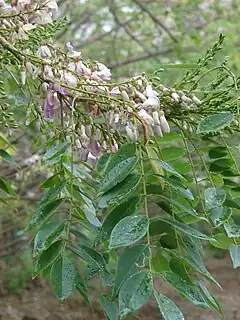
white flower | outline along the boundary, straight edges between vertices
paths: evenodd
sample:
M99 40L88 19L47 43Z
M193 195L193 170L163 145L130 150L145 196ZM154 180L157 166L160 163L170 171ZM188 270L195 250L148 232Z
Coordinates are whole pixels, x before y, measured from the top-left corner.
M118 86L116 86L112 88L110 92L110 93L112 96L116 96L121 95L121 91L120 91Z
M45 0L43 4L45 6L49 9L56 12L57 10L58 12L58 6L56 1L54 0Z
M52 69L49 65L44 65L44 75L45 77L50 79L54 78L54 75Z
M65 82L65 84L69 85L67 86L76 87L78 82L78 81L77 77L72 74L72 73L60 70L59 72L61 76L60 80Z
M35 27L37 26L30 23L26 23L28 24L24 24L22 27L23 30L27 32L31 30L37 28Z
M162 130L160 125L156 125L155 127L154 125L154 128L156 136L160 137L164 137L163 136Z
M195 96L194 95L192 99L193 101L197 106L201 105L201 101Z
M181 98L182 100L183 101L188 104L191 104L192 102L192 100L186 96L184 94Z
M154 95L153 90L151 85L147 85L146 88L145 93L146 91L146 95L149 99L149 97L153 97Z
M144 94L136 90L135 89L135 93L138 98L143 102L145 102L147 99Z
M152 116L153 114L153 120L155 125L160 125L160 121L158 112L157 111L153 111Z
M160 118L160 122L161 128L163 132L168 133L170 132L170 128L168 123L164 115L161 115Z
M51 58L52 56L51 52L48 46L44 45L42 47L41 45L37 52L37 55L43 58Z
M141 109L138 113L139 116L150 126L152 126L154 122L153 123L153 118L147 113L145 109Z
M21 71L21 84L24 86L26 83L26 70L24 69L22 70Z
M137 134L136 129L135 131L133 127L130 127L130 126L128 123L125 127L126 133L129 139L132 141L136 142L137 140Z
M50 12L47 10L38 10L40 11L36 11L35 16L35 21L33 21L37 24L44 25L51 23L52 23L53 19L52 16L52 12Z
M129 101L130 100L128 95L126 91L122 91L121 93L123 101Z
M158 97L154 96L150 97L142 104L142 107L146 108L147 107L151 107L155 109L159 108L160 106L160 101Z
M99 71L96 72L99 77L104 81L108 81L111 80L111 73L110 69L108 69L105 65L101 63L97 63L97 64Z
M175 102L179 102L180 97L179 96L178 94L174 92L174 93L171 94L171 96L174 100Z

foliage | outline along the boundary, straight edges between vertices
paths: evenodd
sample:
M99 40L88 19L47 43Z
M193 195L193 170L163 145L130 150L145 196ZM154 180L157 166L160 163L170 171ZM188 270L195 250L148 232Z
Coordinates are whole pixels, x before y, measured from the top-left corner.
M159 278L168 283L182 296L198 307L213 309L221 313L221 308L204 283L206 279L220 286L204 265L202 241L218 248L229 250L234 269L240 265L240 228L233 216L239 212L239 147L235 140L230 145L229 138L239 133L239 80L229 67L226 60L217 64L215 58L223 46L224 37L221 33L216 43L193 65L177 64L178 69L187 70L180 80L170 87L162 84L162 80L155 75L142 74L120 82L110 83L111 72L104 64L90 60L84 61L81 54L69 42L63 50L49 40L66 21L52 22L52 16L57 7L55 1L51 0L39 7L34 1L30 7L17 2L13 7L3 6L8 12L1 12L1 24L6 27L11 20L10 27L0 29L1 65L1 119L1 160L9 166L22 168L36 163L40 159L42 195L29 218L27 230L33 237L34 277L40 274L50 280L54 291L61 302L65 301L76 289L89 303L88 280L98 276L104 289L99 298L107 319L125 318L128 314L135 314L151 297L155 298L164 319L183 319L183 315L175 303L156 290L155 281ZM39 158L32 157L23 163L18 163L17 158L9 151L15 148L4 136L15 135L19 132L32 132L32 147L38 154ZM10 203L22 195L17 185L17 179L10 179L1 172L0 184L2 205L7 209ZM29 19L29 23L22 24L22 18ZM136 5L141 7L141 2L135 1Z

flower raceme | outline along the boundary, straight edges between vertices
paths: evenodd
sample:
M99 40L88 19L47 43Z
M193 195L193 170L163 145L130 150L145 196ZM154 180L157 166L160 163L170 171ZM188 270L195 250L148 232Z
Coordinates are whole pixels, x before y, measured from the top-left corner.
M84 61L81 52L75 50L72 44L68 42L64 50L60 49L49 43L43 43L36 49L27 48L22 53L24 58L21 63L21 84L25 86L27 77L41 81L42 110L45 121L56 121L60 118L66 122L67 126L72 115L78 120L71 128L69 134L74 134L76 147L80 154L81 159L85 161L89 159L95 161L101 152L110 150L115 153L118 149L118 143L125 139L136 142L143 134L146 143L153 134L161 138L164 132L170 132L170 127L166 118L173 112L180 113L195 109L202 103L196 96L188 96L183 92L179 92L172 88L168 88L161 84L155 86L149 78L144 75L132 78L120 84L111 84L111 71L103 64L96 61ZM12 47L11 52L18 51L15 47L24 37L25 41L34 31L37 25L43 26L52 22L58 8L55 0L43 0L39 1L27 0L14 1L9 5L0 0L0 19L1 27L6 30L7 37L9 41L6 45Z

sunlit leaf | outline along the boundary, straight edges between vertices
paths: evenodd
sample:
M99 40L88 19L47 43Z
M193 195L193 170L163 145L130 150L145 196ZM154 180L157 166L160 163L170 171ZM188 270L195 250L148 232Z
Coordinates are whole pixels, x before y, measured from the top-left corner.
M119 295L119 303L120 315L120 319L124 319L128 315L136 311L142 307L149 299L151 294L152 288L152 283L151 276L146 272L142 271L135 274L126 280L120 290Z
M141 180L141 175L138 173L132 173L121 182L118 184L112 189L100 197L98 206L100 207L98 208L104 208L108 206L109 205L118 205L127 200L133 193L138 187Z
M144 237L148 230L149 226L149 221L147 217L145 216L129 216L131 217L126 217L121 220L113 229L111 233L110 241L109 246L110 249L116 248L124 246L128 246L136 242L142 238L143 237Z
M236 269L238 267L240 267L240 245L231 245L229 250L230 254L233 264L233 268Z
M47 150L48 151L44 154L43 159L44 162L48 162L48 161L53 159L58 158L58 157L63 155L67 149L69 145L67 142L63 142L63 143L58 144L51 148Z
M118 222L122 219L127 216L134 215L139 212L141 198L139 197L132 197L127 201L122 203L110 212L104 221L102 225L102 227L98 235L97 240L97 241L101 241L108 240L110 237L112 229L113 229Z
M59 299L62 302L68 298L71 294L73 290L74 286L75 276L75 269L71 262L65 257L61 257L61 258L54 262L54 263L51 270L51 281L54 291L56 295Z
M216 207L216 206L220 207L224 202L226 198L226 194L224 190L225 189L209 188L205 190L204 196L207 209L209 210Z
M35 257L36 256L43 251L49 248L53 242L57 241L59 238L63 233L65 227L65 223L63 222L58 222L53 221L43 226L40 230L35 237L34 242L33 256Z
M58 241L53 244L37 258L34 269L33 278L37 276L42 270L44 270L50 266L58 257L59 256L62 249L62 242L60 241Z
M116 303L114 301L113 302L111 297L105 294L102 294L100 298L100 301L103 309L107 317L107 320L117 320L118 316L118 311Z
M230 113L219 113L221 114L217 114L206 117L199 123L197 131L199 133L204 133L215 132L223 129L230 125L234 118L234 115Z
M154 295L157 302L162 315L164 320L184 320L184 317L181 311L172 300L165 296L161 294L156 291L154 291Z
M135 272L136 268L136 264L140 264L144 257L149 255L149 250L148 245L137 245L129 248L126 248L123 253L120 257L118 261L117 268L114 285L113 292L113 297L115 297L118 293L121 287L124 282L128 278Z

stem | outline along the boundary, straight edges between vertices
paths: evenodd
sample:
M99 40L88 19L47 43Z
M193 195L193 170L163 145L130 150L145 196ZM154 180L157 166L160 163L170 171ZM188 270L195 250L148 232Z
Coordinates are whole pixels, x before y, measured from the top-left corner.
M147 197L148 198L147 192L145 175L143 157L143 153L141 147L141 145L139 145L139 151L141 168L142 182L143 189L144 207L144 211L145 215L148 219L149 221L148 203ZM152 260L152 256L151 245L149 229L148 227L147 236L147 241L149 248L150 252L149 259L149 268L151 276L151 280L153 283L153 280L152 273L153 275L151 262Z

